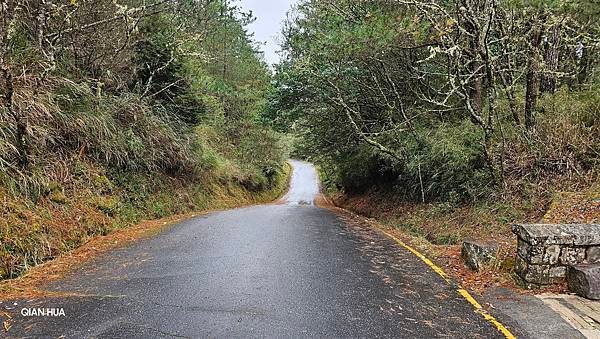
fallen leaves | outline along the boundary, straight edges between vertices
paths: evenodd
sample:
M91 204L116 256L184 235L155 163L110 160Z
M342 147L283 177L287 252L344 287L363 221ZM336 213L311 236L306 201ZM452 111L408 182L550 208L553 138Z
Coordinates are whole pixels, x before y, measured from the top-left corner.
M443 205L412 203L404 201L397 195L380 188L374 188L361 195L349 196L339 195L332 198L336 205L363 216L368 216L377 220L366 219L365 222L382 224L388 232L417 248L436 260L443 268L464 286L479 293L490 287L501 286L519 290L513 276L514 259L516 255L516 239L511 231L511 224L518 222L536 222L563 223L577 222L584 223L600 223L600 185L596 184L589 187L580 192L564 192L556 194L548 208L548 198L540 197L527 202L516 198L500 202L490 202L486 205L474 206L469 205L447 208ZM471 238L485 240L494 240L500 244L501 252L496 263L478 272L473 272L465 266L460 254L460 239ZM523 293L562 292L566 290L565 284L558 284L543 290ZM322 198L326 203L324 207L333 207L329 200Z
M59 279L67 273L72 271L92 259L97 257L101 254L113 249L129 244L138 239L153 235L159 232L169 225L182 221L190 217L191 214L185 214L171 217L159 220L143 222L135 226L119 230L108 235L95 238L79 248L56 259L37 266L31 269L26 275L16 279L0 281L0 290L2 293L2 300L44 296L63 296L65 293L43 291L43 285L51 281Z
M600 188L592 187L581 192L561 192L555 196L548 210L541 221L548 223L600 223Z
M7 319L5 319L2 324L3 324L3 328L4 332L8 332L12 326L12 316L6 312L2 312L2 316Z

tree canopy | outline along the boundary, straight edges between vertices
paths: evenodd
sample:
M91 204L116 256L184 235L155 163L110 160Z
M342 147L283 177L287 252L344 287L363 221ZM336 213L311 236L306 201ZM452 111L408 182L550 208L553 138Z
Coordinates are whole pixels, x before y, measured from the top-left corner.
M331 185L348 191L383 183L394 186L408 198L422 201L439 199L474 200L489 196L490 188L521 184L524 177L534 178L597 171L599 138L597 55L600 41L600 25L594 18L598 10L587 1L515 1L505 2L482 0L430 1L388 1L306 0L299 3L283 30L286 58L277 68L274 91L270 98L269 113L276 128L294 130L303 137L298 141L300 152L320 163Z

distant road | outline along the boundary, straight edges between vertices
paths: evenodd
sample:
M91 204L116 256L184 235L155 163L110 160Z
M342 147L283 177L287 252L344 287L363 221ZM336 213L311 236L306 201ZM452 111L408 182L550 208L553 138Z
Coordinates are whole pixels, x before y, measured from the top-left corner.
M104 255L59 282L52 283L50 289L76 293L77 297L32 300L18 307L63 307L66 317L17 317L9 335L14 336L127 338L224 337L384 337L427 338L447 336L457 338L486 338L501 337L497 329L479 315L468 302L418 258L369 226L344 221L331 211L313 206L318 190L318 180L314 167L306 162L292 161L294 170L289 193L285 196L285 203L264 205L213 213L183 222L156 236Z

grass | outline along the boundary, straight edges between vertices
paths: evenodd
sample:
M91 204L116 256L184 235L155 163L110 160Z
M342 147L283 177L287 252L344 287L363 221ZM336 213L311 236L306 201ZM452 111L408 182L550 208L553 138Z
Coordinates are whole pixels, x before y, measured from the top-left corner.
M490 200L475 204L454 205L446 202L424 204L405 201L392 190L388 188L374 188L362 194L352 195L333 194L333 199L337 205L358 214L376 219L383 227L427 253L464 285L479 291L493 285L498 285L518 288L513 278L514 258L516 254L516 238L511 231L512 223L600 223L600 187L596 181L589 185L574 191L568 184L564 190L561 186L544 187L543 191L552 190L553 194L545 195L537 191L528 196L515 196L501 200ZM460 255L461 242L465 239L473 239L496 242L501 246L496 260L479 272L472 272L465 267ZM565 286L550 287L559 290Z
M18 277L33 267L70 251L98 236L103 236L140 222L195 211L234 207L273 200L284 190L289 168L284 166L285 146L277 134L251 121L208 122L193 126L180 121L163 107L134 93L97 94L88 82L76 83L66 78L52 77L35 91L24 74L15 88L14 104L15 114L0 108L0 229L0 280ZM18 136L18 119L27 120L28 133Z
M30 268L77 248L98 236L104 236L118 230L133 226L143 220L151 220L191 212L229 208L275 200L286 190L290 169L287 163L274 179L274 185L255 191L247 189L238 178L223 172L206 173L202 178L191 182L166 176L111 174L101 167L86 163L78 165L86 167L72 185L64 186L57 183L49 186L49 194L34 202L26 197L16 196L0 189L0 241L0 279L15 278L27 272Z

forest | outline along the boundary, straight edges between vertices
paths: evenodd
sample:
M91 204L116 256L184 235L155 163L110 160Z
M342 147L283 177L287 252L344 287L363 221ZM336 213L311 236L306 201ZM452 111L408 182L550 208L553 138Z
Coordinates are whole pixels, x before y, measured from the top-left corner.
M332 185L346 189L358 189L380 182L392 182L405 197L419 201L445 200L474 201L482 199L497 188L544 180L554 176L588 177L598 167L598 88L597 59L599 39L598 7L588 1L499 2L495 1L303 1L285 29L285 49L288 56L276 71L277 95L270 105L277 129L296 129L303 136L300 151L317 158Z
M255 19L230 1L218 0L145 1L77 0L8 0L0 2L0 200L0 279L19 276L29 268L75 248L97 235L104 235L140 221L190 211L230 206L268 199L284 186L286 149L279 136L261 120L271 86L271 73L246 26Z
M267 120L277 131L291 131L295 136L295 155L307 157L318 164L325 188L339 205L371 217L435 245L453 245L468 237L497 238L512 248L510 227L513 222L598 222L600 217L598 175L600 156L600 86L598 70L598 54L600 46L600 6L594 1L393 0L388 1L332 0L328 1L304 0L290 14L283 30L284 59L276 68L274 93L270 97Z

